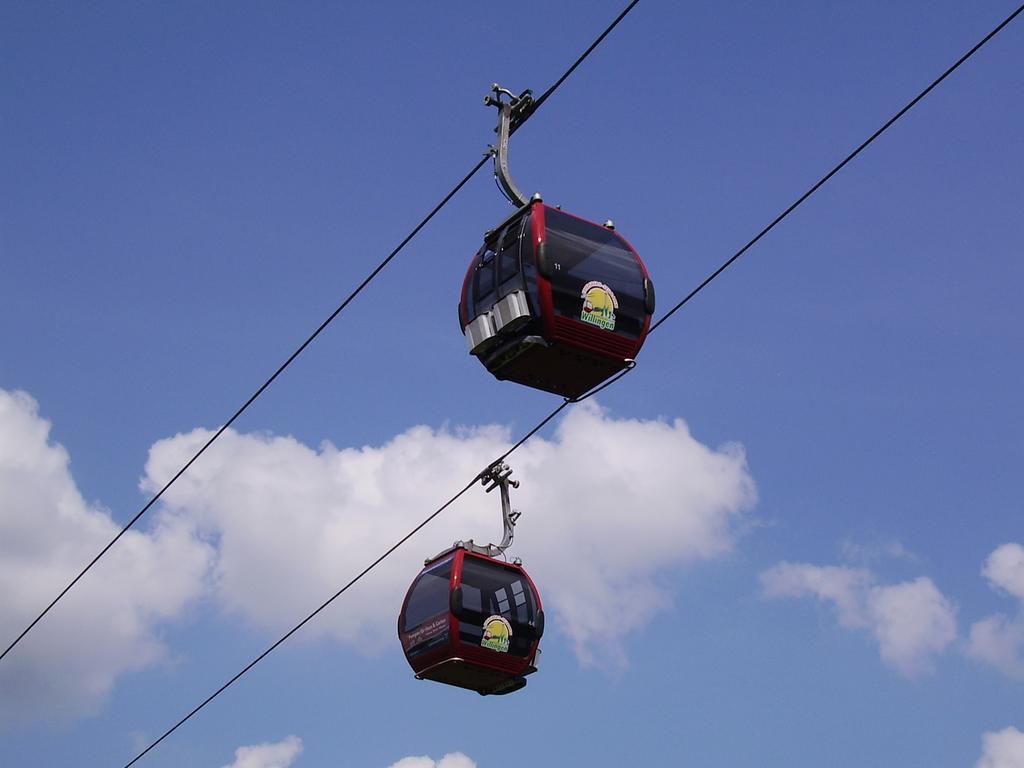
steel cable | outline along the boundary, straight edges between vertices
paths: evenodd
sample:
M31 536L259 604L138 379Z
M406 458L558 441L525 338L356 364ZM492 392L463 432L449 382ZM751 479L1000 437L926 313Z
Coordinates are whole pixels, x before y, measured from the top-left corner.
M954 71L965 62L1024 10L1024 4L1018 8L866 140L732 256L651 327L652 332L676 312L800 205ZM315 610L208 697L199 705L123 767L128 768L140 759L301 628L365 575L469 490L484 473L480 473L470 482ZM589 393L574 399L565 399L547 416L488 467L506 459L568 406L586 399L620 379L636 367L631 364L613 379L597 387ZM617 24L639 0L634 0L613 24ZM547 97L552 89L542 97Z
M291 364L341 313L455 195L490 160L490 154L485 154L473 167L349 295L208 440L178 471L121 529L100 551L57 595L42 611L0 654L1 662L21 641L77 583L135 524L192 465L260 396ZM623 19L639 0L633 1L621 12L543 95L523 119L521 125L534 114L544 100L550 97Z

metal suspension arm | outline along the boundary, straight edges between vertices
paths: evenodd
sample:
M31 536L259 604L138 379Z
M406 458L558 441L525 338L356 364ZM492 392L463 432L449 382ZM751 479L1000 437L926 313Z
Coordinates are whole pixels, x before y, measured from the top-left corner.
M519 487L519 482L511 480L512 469L505 463L501 462L491 466L479 475L481 484L487 486L486 492L490 493L496 488L500 489L502 511L503 537L499 544L490 544L483 546L475 544L472 539L464 541L457 541L455 545L489 557L500 557L513 541L514 528L521 513L511 509L509 487Z
M488 494L497 487L500 491L502 511L503 531L503 536L501 544L489 546L501 553L511 545L514 535L514 527L521 513L511 510L509 487L518 487L520 482L509 480L513 470L503 463L501 463L488 470L487 474L481 477L482 484L486 485L490 483L486 490Z
M497 146L490 146L488 153L494 156L494 174L502 190L516 207L526 206L529 202L512 180L508 166L508 145L509 137L530 115L536 106L530 90L526 90L518 96L494 83L491 88L494 95L486 95L484 101L485 105L498 107L499 113L498 125L495 130L498 135ZM505 95L509 100L502 100Z

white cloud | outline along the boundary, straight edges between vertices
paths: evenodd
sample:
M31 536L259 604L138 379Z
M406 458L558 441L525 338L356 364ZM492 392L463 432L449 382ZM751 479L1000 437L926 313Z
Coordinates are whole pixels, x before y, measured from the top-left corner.
M995 614L972 624L965 652L972 658L993 665L1007 676L1024 680L1024 615L1013 619L1003 614ZM1007 543L994 550L986 560L982 572L993 589L1006 592L1024 601L1024 547L1016 543Z
M993 615L973 624L970 631L966 651L969 656L983 662L993 665L1009 677L1024 679L1024 653L1024 623L1019 620L1014 621L1003 615Z
M303 742L299 737L292 735L279 742L239 747L235 753L235 761L230 765L222 768L290 768L303 750ZM460 751L444 755L441 759L436 761L428 756L412 756L403 758L392 764L389 768L477 768L476 763Z
M839 622L844 628L868 630L878 644L881 659L904 676L915 677L932 670L934 656L944 651L957 637L955 610L930 579L925 577L895 585L877 585L871 572L862 569L783 562L762 573L761 581L767 595L771 597L791 597L814 596L835 606Z
M868 596L871 630L878 641L882 659L909 678L933 670L932 658L946 649L957 637L955 612L951 603L927 577L920 577L912 581L890 586L876 586L871 589Z
M388 768L476 768L476 763L464 754L457 752L447 754L437 761L425 756L406 757L393 764Z
M380 554L511 443L507 428L486 426L463 429L411 428L382 446L339 449L327 443L314 450L291 438L228 431L168 492L164 506L151 512L148 529L130 530L0 666L0 722L76 717L98 710L119 676L167 658L158 631L197 598L212 591L218 605L273 633L289 626ZM732 548L756 494L741 449L731 445L715 451L694 440L684 423L614 419L595 405L583 403L561 420L552 439L535 438L514 455L516 476L524 485L514 493L514 504L524 512L512 554L521 555L540 587L551 627L565 632L583 663L625 663L624 640L672 602L672 588L662 578L668 568L721 556ZM83 500L70 473L68 452L50 440L50 427L29 395L0 390L0 639L13 638L120 529L107 511ZM500 535L499 499L477 487L307 628L304 636L328 636L369 652L395 647L394 622L402 597L424 559L459 539L496 540ZM149 492L162 485L211 433L200 429L153 445L141 486Z
M513 504L524 512L511 553L521 555L540 588L551 623L568 635L583 663L624 663L623 640L671 603L671 590L655 579L667 567L721 556L733 546L741 514L754 503L755 493L742 450L732 445L715 451L694 440L684 423L616 419L590 403L574 407L557 427L553 440L535 437L511 457L521 488L513 492ZM215 589L226 607L257 625L278 632L347 581L507 448L511 440L507 428L487 426L456 430L413 427L380 447L340 449L326 442L316 450L287 437L228 432L164 497L175 514L190 515L219 545ZM320 616L307 633L327 635L369 651L394 645L394 621L404 592L427 556L439 552L456 539L496 540L500 535L499 499L475 488L346 595L344 603ZM151 450L142 487L149 491L159 487L211 433L199 430L157 442Z
M862 628L868 625L865 596L874 576L867 570L833 566L816 566L808 564L782 562L759 575L766 594L771 597L800 597L811 595L834 604L841 625L848 628Z
M292 735L279 742L239 747L235 753L235 761L230 765L223 768L289 768L302 751L303 747L302 741L299 737Z
M1024 733L1013 727L1008 727L1001 731L995 732L986 732L982 737L982 756L976 763L975 768L1024 768Z
M1008 543L999 547L991 553L987 559L982 572L994 588L1004 590L1019 599L1024 600L1024 547L1016 543Z
M900 560L914 563L919 561L919 558L899 541L894 539L878 539L861 542L850 539L844 539L840 545L840 552L843 559L848 562L868 565L883 560Z
M0 722L11 724L40 718L63 719L97 710L119 675L162 659L165 651L155 632L156 624L176 616L199 592L212 555L212 548L196 539L189 525L179 518L166 515L158 517L151 532L130 531L67 597L0 663ZM0 641L6 646L119 530L106 511L83 500L70 473L68 452L49 440L50 424L39 416L37 403L26 393L0 390Z

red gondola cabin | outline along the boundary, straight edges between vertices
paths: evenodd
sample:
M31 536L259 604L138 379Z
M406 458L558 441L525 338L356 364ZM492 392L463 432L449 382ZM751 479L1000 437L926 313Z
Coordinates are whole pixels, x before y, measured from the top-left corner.
M465 277L459 309L460 321L470 350L494 376L568 397L578 397L625 368L643 345L654 309L654 289L638 253L609 225L601 226L543 204L537 197L485 236L485 243L473 259Z
M398 632L405 655L417 678L431 680L476 691L482 695L510 693L526 685L525 676L536 671L536 663L544 622L540 599L533 582L522 567L454 546L429 561L409 589L404 601L398 623Z

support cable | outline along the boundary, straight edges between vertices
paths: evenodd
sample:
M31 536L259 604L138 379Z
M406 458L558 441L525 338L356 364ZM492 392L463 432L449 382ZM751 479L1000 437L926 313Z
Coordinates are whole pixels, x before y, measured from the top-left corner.
M747 244L700 284L650 328L652 332L705 287L762 237L819 188L969 58L1024 10L1022 5L918 95L845 159L774 220ZM476 476L451 498L362 571L324 603L208 697L199 705L124 766L129 768L302 627L365 575L468 491L487 470ZM624 376L636 368L634 363L626 368L612 380L601 385L591 392L574 399L567 398L508 450L488 466L488 470L509 456L570 405L584 400ZM622 19L621 15L613 24ZM636 0L627 9L636 4Z
M625 17L635 6L640 0L633 0L623 10L563 74L560 78L539 97L534 101L531 113L539 108L562 84L605 38ZM510 133L514 133L518 126L514 126Z
M363 290L487 162L490 155L485 155L414 228L385 259L381 262L285 361L177 472L61 591L46 607L0 654L1 662L10 652L115 544L162 496L192 465L255 401ZM639 0L633 1L616 17L583 53L542 96L533 106L529 114L523 116L518 125L522 124L536 112L542 102L552 95L575 70L623 19Z
M148 746L123 767L129 768L195 715L218 696L321 612L356 583L474 486L493 467L499 464L559 414L571 401L567 399L503 454L492 462L487 467L447 501L388 549L312 612L271 645Z
M485 156L463 178L420 222L402 241L349 295L320 325L234 413L173 476L63 589L46 607L7 647L0 656L0 662L47 614L77 583L162 496L192 465L256 400L389 263L405 246L482 167L488 161Z
M719 267L648 329L651 333L693 298L798 207L934 89L951 74L970 58L1024 10L1024 5L1021 5L893 116L810 188Z

